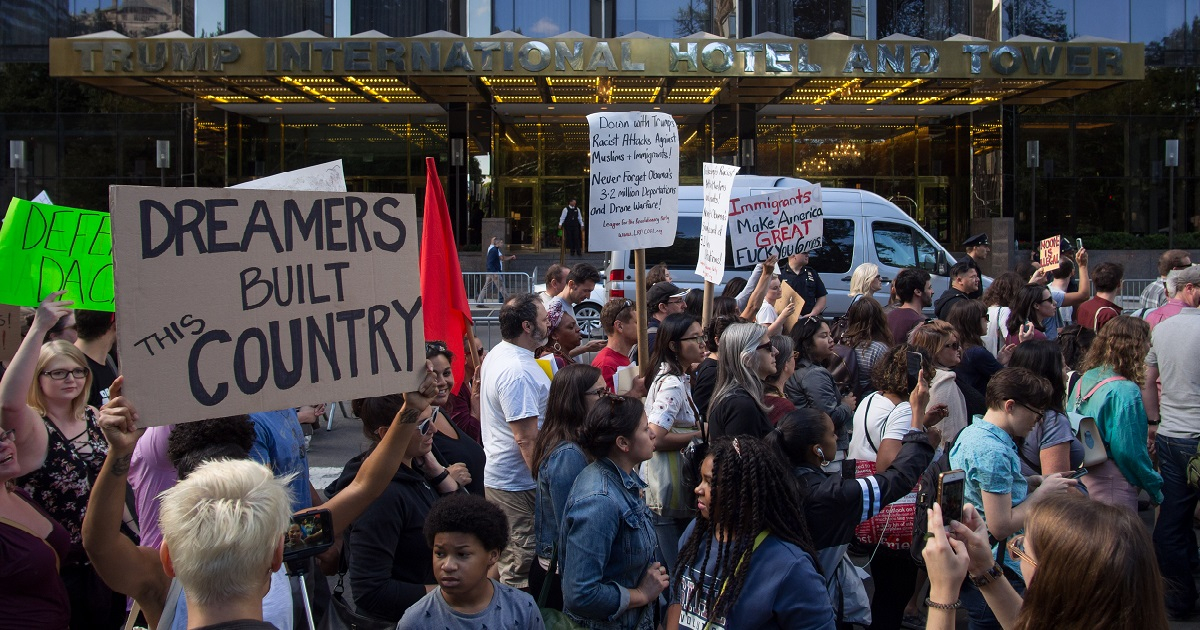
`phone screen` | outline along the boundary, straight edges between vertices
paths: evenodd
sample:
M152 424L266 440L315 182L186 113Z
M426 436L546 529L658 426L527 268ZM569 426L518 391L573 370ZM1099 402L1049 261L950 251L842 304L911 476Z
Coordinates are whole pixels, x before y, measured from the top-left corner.
M1067 478L1072 479L1078 479L1089 473L1086 468L1081 467L1068 475L1067 474Z
M1082 239L1081 238L1077 238L1076 240L1077 250L1083 249Z
M331 513L327 510L321 510L294 516L285 536L284 561L291 561L298 560L317 555L332 546L334 539L333 527Z
M964 501L965 472L959 470L942 473L939 477L938 503L941 507L944 522L948 523L954 520L961 520Z
M907 355L907 377L909 389L911 390L915 389L923 366L923 359L921 353L909 351Z

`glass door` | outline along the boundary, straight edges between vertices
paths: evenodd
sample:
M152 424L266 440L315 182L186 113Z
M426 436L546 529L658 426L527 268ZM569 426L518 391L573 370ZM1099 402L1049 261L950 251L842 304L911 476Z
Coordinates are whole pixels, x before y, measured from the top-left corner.
M918 209L916 217L918 223L937 240L944 243L949 242L950 238L949 203L949 185L946 177L924 177L919 180L917 201Z
M536 180L510 180L503 183L500 192L500 209L496 216L506 216L510 219L509 236L509 247L512 249L537 250L540 225L538 219L539 204L538 185Z

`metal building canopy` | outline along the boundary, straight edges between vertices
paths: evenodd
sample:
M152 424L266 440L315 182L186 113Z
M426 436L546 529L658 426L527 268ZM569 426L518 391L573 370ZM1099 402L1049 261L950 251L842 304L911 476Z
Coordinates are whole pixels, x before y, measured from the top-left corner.
M51 40L51 73L152 102L197 102L233 109L243 106L347 105L384 106L462 102L508 104L610 105L615 109L654 105L744 103L800 111L896 112L900 110L969 110L993 104L1040 104L1144 77L1144 45L1086 38L1064 43L1028 40L992 42L959 36L941 42L894 36L875 41L829 37L810 41L772 34L746 39L632 37L616 39L562 36L554 38L501 37L464 38L438 32L412 38L365 37L327 38L304 32L281 38L233 37L128 39L106 34Z

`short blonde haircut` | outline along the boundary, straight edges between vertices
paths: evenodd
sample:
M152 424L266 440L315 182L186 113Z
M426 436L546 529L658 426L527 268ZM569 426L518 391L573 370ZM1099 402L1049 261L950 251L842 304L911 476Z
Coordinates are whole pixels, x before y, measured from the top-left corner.
M213 460L200 465L186 478L160 495L160 528L176 574L189 596L199 604L210 606L226 604L233 600L262 596L275 554L291 521L291 499L287 484L290 477L276 478L269 468L251 460Z
M73 417L78 418L82 417L90 395L93 376L88 365L87 359L83 352L69 342L60 339L49 342L42 345L35 372L35 376L27 396L27 404L42 416L46 416L48 406L41 388L41 375L51 361L61 356L67 356L77 365L88 370L81 392L72 400L72 411Z
M861 263L854 271L851 278L849 294L852 297L856 295L872 295L871 285L874 278L880 276L878 266L872 263Z

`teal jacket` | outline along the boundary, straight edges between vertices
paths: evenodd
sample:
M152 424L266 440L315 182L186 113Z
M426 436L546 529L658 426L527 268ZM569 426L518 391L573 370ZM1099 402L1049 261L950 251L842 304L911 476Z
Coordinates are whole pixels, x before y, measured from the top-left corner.
M1110 458L1131 485L1145 489L1158 504L1163 500L1161 489L1163 482L1161 475L1153 469L1147 447L1148 421L1139 386L1134 381L1122 380L1106 384L1080 405L1079 412L1095 419ZM1077 386L1084 396L1100 381L1117 375L1111 367L1103 366L1086 371ZM1073 409L1075 402L1075 392L1071 392L1067 410Z

